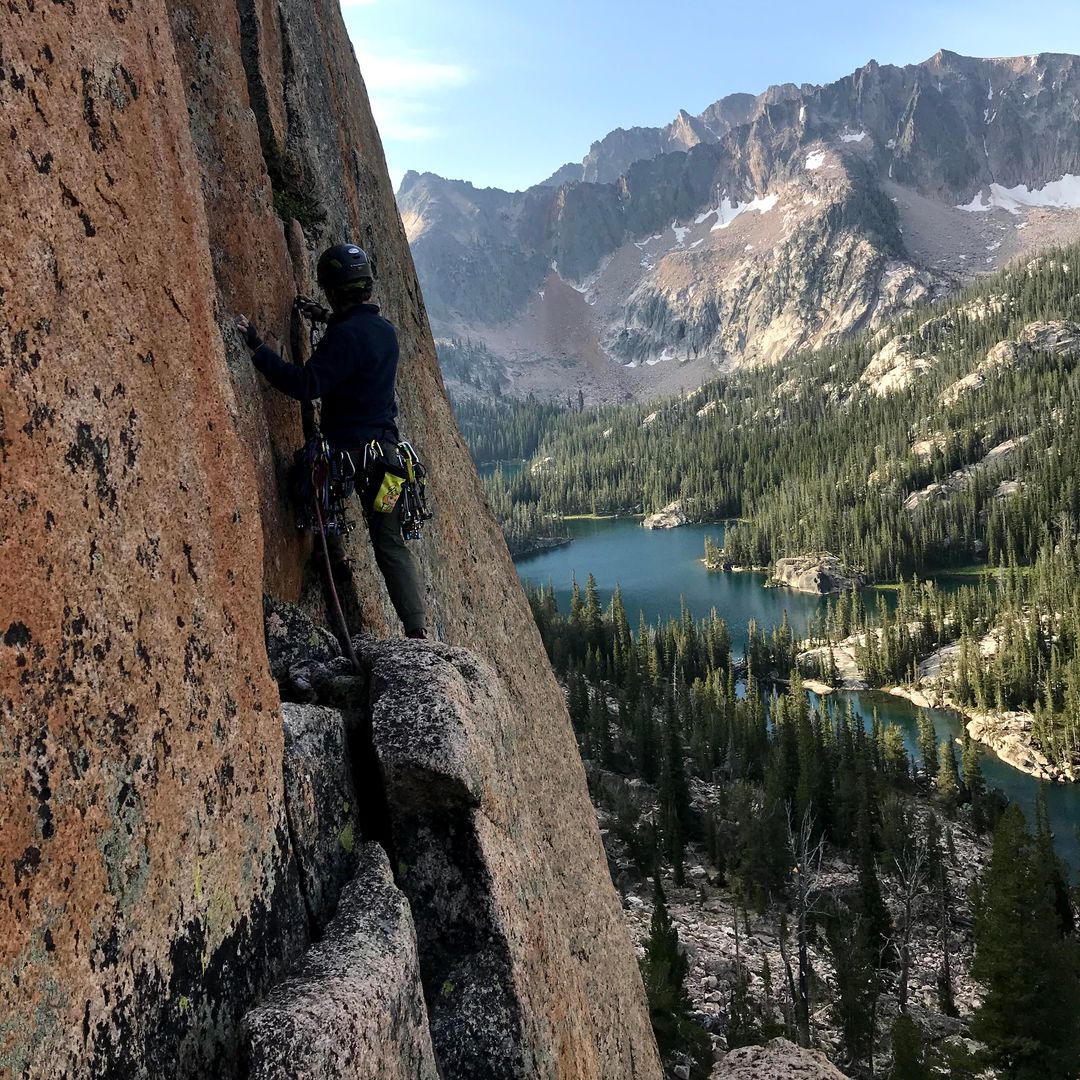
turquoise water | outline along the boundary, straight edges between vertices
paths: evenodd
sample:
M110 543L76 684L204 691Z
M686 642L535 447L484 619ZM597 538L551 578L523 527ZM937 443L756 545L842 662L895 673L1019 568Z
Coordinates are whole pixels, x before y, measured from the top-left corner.
M483 478L492 477L500 466L504 476L508 480L514 478L524 470L525 462L520 460L508 460L497 462L487 462L477 467L479 475Z
M568 523L575 542L569 546L518 560L519 576L537 585L553 584L561 612L568 612L574 575L583 588L590 572L595 576L602 603L607 604L617 583L621 586L628 617L636 630L639 611L652 624L671 615L680 616L680 597L698 618L705 618L714 606L729 625L736 652L744 650L747 626L751 618L767 629L782 622L785 611L796 634L804 633L811 618L825 607L821 598L788 590L763 588L765 574L707 572L702 564L705 538L710 536L719 547L723 544L724 526L691 526L670 530L646 530L636 518L613 520L576 520Z
M639 610L650 623L679 616L681 601L700 619L715 607L730 629L735 651L743 651L748 621L754 619L766 630L779 623L786 612L796 634L804 633L810 619L824 607L824 599L783 589L763 589L765 575L709 573L701 563L706 536L723 545L723 526L692 526L671 530L645 530L636 519L570 521L575 541L570 546L518 560L519 576L537 585L553 584L561 611L568 611L573 577L583 586L590 571L595 576L602 602L607 603L617 583L621 586L626 610L635 629ZM1007 765L990 752L982 752L981 759L988 786L998 789L1024 809L1031 821L1038 789L1044 789L1057 847L1075 873L1080 867L1080 786L1043 783ZM861 692L835 695L832 700L841 704L848 700L868 725L876 708L882 721L896 724L904 730L910 751L915 751L917 709L907 701L884 694ZM932 714L940 737L961 738L963 722L957 714L935 709Z

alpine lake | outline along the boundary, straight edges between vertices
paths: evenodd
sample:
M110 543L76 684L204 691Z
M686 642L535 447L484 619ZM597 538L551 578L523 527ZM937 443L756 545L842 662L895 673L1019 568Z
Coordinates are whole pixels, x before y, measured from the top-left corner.
M616 586L620 586L628 617L636 632L639 611L650 624L679 617L684 603L696 620L707 617L713 608L727 623L736 655L744 650L750 620L767 632L786 616L797 638L804 635L812 619L825 608L826 599L781 588L765 588L765 574L746 572L724 573L707 571L703 563L705 537L722 547L725 527L694 525L662 530L645 530L637 517L613 519L572 519L567 522L574 540L570 545L517 559L518 576L536 586L553 585L560 610L568 613L574 578L583 589L590 572L596 580L602 603L607 605ZM1076 874L1080 869L1080 785L1045 783L1006 764L989 750L980 749L980 760L987 784L1021 806L1033 823L1037 793L1043 788L1058 851ZM863 691L831 694L828 708L851 706L869 728L876 712L881 722L901 727L910 753L916 754L916 726L919 710L904 699L882 693ZM950 711L930 710L940 738L960 739L963 729L962 717ZM867 602L875 604L875 590L867 589Z

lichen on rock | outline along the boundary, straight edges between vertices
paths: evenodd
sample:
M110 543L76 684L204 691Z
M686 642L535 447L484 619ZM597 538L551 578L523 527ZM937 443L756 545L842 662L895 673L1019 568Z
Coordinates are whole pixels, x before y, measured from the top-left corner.
M312 260L319 246L347 236L363 244L376 265L379 303L400 332L400 423L430 466L429 492L437 513L419 547L433 631L472 651L495 676L505 707L474 722L496 722L499 774L476 779L515 827L504 834L526 898L507 918L534 962L517 966L512 991L523 1017L522 1059L581 1078L660 1076L641 980L610 880L567 715L509 556L447 402L426 315L371 111L337 1L157 0L149 4L12 4L5 17L0 103L8 130L0 154L0 388L0 721L0 788L5 822L0 904L9 915L0 949L0 1068L31 1076L234 1077L239 1069L239 1020L309 944L309 928L286 810L281 695L361 712L367 685L320 631L291 659L263 635L263 593L297 603L319 625L327 620L309 538L297 531L287 473L304 436L301 409L261 383L230 320L244 312L295 361L310 348L291 312L295 294L313 289ZM362 527L345 543L361 630L379 638L398 628ZM281 221L283 182L305 193L304 221Z

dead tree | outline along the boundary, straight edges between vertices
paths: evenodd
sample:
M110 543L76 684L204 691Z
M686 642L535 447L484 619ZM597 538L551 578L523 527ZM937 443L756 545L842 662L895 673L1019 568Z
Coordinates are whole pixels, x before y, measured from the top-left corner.
M912 844L908 845L902 855L894 860L901 887L903 914L899 946L901 968L898 993L898 1003L901 1014L907 1012L909 979L912 961L911 947L914 925L914 910L920 894L925 890L929 859L928 844L926 835L920 835Z
M791 873L792 892L796 925L796 939L798 955L798 986L794 1001L796 1026L800 1044L808 1047L812 1045L811 1014L811 980L812 972L809 954L809 923L816 898L824 847L824 839L814 840L815 826L812 814L807 809L796 831L790 811L788 817L788 841L793 863Z

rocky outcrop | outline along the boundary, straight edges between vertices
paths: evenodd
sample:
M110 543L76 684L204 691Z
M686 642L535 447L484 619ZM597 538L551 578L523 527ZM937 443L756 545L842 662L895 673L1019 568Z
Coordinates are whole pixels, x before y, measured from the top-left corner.
M650 530L675 528L683 526L689 523L689 519L684 510L681 501L676 500L654 514L646 516L642 522L643 527Z
M903 510L913 513L926 503L936 501L947 501L966 488L979 476L999 477L1003 470L1014 467L1018 453L1031 436L1024 436L1008 440L994 447L979 461L962 469L956 470L940 481L936 481L917 491L910 493L903 502Z
M260 382L230 321L243 311L296 361L307 355L306 337L291 319L292 296L312 290L312 259L323 244L349 236L363 243L377 265L378 299L401 335L401 425L432 468L429 491L438 514L420 547L433 631L471 650L495 672L507 705L500 728L506 815L524 807L533 843L522 879L535 964L514 969L522 1016L546 1015L564 1031L556 1056L568 1077L659 1076L643 994L608 873L564 705L510 560L446 401L424 308L370 109L336 0L266 4L168 0L136 5L91 3L14 6L6 13L0 91L7 132L0 155L0 242L10 257L0 265L0 679L0 807L6 820L0 854L0 905L7 913L0 951L0 1062L17 1076L232 1077L239 1071L239 1022L309 944L309 922L286 811L284 734L262 626L264 592L301 604L325 623L318 577L309 572L310 542L295 529L286 474L303 432L301 411ZM380 637L398 628L363 531L347 541L357 630ZM273 662L297 697L314 692L312 673L285 653ZM542 1033L523 1023L527 1053L553 1054ZM333 685L347 700L356 689L330 658Z
M750 1046L731 1051L713 1071L711 1080L777 1080L790 1078L804 1080L844 1080L845 1075L834 1066L822 1052L802 1048L784 1039L776 1038L764 1046Z
M945 406L951 406L966 394L983 386L991 375L1030 363L1039 353L1054 356L1080 353L1080 328L1077 324L1061 321L1046 322L1038 321L1026 325L1016 340L1004 340L991 348L975 370L952 384L941 393L939 399Z
M863 572L851 568L842 563L839 558L828 553L818 554L777 560L773 574L772 584L785 586L794 590L822 595L843 592L864 586L869 580Z
M1041 780L1052 782L1074 782L1077 778L1077 771L1074 765L1059 765L1032 744L1032 732L1036 719L1030 712L1010 711L994 714L963 710L970 717L967 726L970 737L987 746L1006 763Z
M267 1000L245 1018L245 1038L249 1080L395 1080L439 1080L420 981L415 932L408 902L395 886L384 850L374 843L359 847L356 876L343 892L336 914L321 942L308 951L298 969L272 991Z
M931 369L937 360L931 356L920 355L912 335L903 335L890 341L876 354L860 378L860 382L876 395L882 397L905 389L911 385L919 375Z
M559 793L568 791L562 760L572 760L572 745L541 748L548 735L525 723L492 669L462 651L439 646L364 645L362 659L370 671L373 742L383 773L400 885L413 907L436 1054L447 1080L555 1076L660 1076L650 1029L634 1021L611 1022L595 1003L609 998L614 985L641 986L634 954L622 946L628 934L620 913L581 900L579 883L603 846L585 821L558 812ZM546 846L560 852L558 867L541 867L535 854ZM549 797L526 805L515 794L524 788L549 791ZM573 984L563 977L569 969L583 972Z

